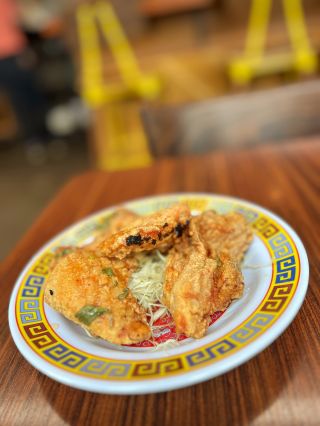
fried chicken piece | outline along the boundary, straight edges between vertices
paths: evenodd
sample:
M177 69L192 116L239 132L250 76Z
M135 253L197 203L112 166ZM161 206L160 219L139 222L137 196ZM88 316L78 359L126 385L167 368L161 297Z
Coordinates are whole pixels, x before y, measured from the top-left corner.
M135 220L140 217L139 215L134 212L127 209L122 208L117 210L112 214L107 230L107 236L109 236L125 228L131 223Z
M212 310L213 274L217 267L217 262L207 256L207 251L200 237L194 224L190 229L192 236L184 236L181 242L177 243L169 252L165 274L165 280L163 290L163 297L162 302L166 305L173 317L177 333L183 333L190 337L199 338L204 335L208 327L210 315Z
M122 208L117 210L110 216L107 228L100 235L94 239L95 240L84 247L94 251L96 247L109 236L119 231L126 226L131 222L139 217L137 214L127 209ZM79 247L73 246L61 246L56 249L54 255L53 261L51 263L50 267L50 271L52 271L60 260L68 254L77 250L79 250Z
M127 209L122 208L117 210L110 216L108 224L106 229L97 237L96 237L94 241L86 246L91 249L95 249L99 244L107 238L123 229L127 227L135 220L140 217L139 215Z
M173 244L177 239L181 237L188 226L191 215L189 208L186 204L180 203L166 209L164 209L149 215L140 217L134 221L129 226L106 239L97 246L97 250L103 255L109 257L114 257L122 259L132 253L155 249L167 244Z
M225 310L230 304L232 300L240 298L242 296L244 287L243 278L239 264L236 260L232 259L228 253L221 252L217 254L215 259L217 263L217 267L214 273L213 279L214 283L212 290L212 313Z
M173 317L177 333L184 333L187 337L199 338L204 336L210 321L210 315L219 310L225 309L230 304L232 300L241 296L243 289L243 279L237 263L231 260L228 254L222 253L218 255L216 251L212 259L208 254L207 248L200 234L197 221L191 220L189 234L184 236L181 241L174 246L169 253L166 267L162 301L166 305Z
M61 259L70 253L76 251L78 248L74 246L60 246L55 249L54 256L50 264L49 270L50 272L54 269Z
M214 252L223 252L228 253L234 259L240 262L242 259L253 238L253 233L249 225L246 220L241 214L234 212L223 215L218 214L212 210L209 210L193 218L199 229L200 235L212 256L214 256Z
M149 338L151 333L147 322L146 313L133 296L127 286L128 279L137 264L133 258L122 261L118 259L113 260L98 256L95 252L87 249L79 249L62 258L51 273L45 287L45 299L46 303L69 319L87 329L92 335L100 337L116 344L129 344L141 342Z

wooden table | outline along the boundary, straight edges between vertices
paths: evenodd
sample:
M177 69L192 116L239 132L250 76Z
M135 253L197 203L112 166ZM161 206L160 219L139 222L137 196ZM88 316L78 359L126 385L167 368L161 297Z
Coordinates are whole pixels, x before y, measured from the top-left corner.
M98 425L102 424L119 425L241 425L249 423L253 425L318 425L320 419L319 380L320 364L319 315L319 281L320 277L319 256L319 199L320 137L275 146L271 145L242 152L219 152L202 157L174 159L165 159L148 168L134 171L107 173L92 171L74 178L67 184L42 214L1 267L1 335L0 358L1 362L0 397L0 425ZM309 256L311 271L310 285L305 302L293 323L273 344L249 362L224 375L198 385L171 392L141 396L116 396L100 395L73 389L55 382L38 372L23 359L11 339L6 319L9 296L14 282L24 265L36 250L51 237L68 225L98 209L136 197L178 191L202 191L234 195L257 203L272 210L289 222L302 238Z

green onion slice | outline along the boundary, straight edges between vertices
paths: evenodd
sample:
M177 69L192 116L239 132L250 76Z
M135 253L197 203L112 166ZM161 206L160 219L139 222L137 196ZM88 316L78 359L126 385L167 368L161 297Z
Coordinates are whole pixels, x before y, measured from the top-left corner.
M127 297L129 293L129 289L127 288L125 288L122 293L121 293L117 296L119 300L123 300Z
M81 322L86 325L90 325L94 320L100 316L105 313L110 312L108 309L101 307L89 305L85 305L75 314L76 318Z

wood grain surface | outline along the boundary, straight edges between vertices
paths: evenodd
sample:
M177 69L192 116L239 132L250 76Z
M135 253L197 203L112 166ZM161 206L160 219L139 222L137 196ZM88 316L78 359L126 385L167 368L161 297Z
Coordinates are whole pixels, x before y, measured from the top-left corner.
M0 425L11 425L191 425L318 425L320 417L319 385L320 381L319 296L320 269L319 264L319 230L320 137L278 145L272 145L239 152L219 152L205 156L162 160L149 168L133 171L106 173L92 171L72 179L49 205L2 265L0 270L1 288L0 405ZM118 396L100 395L73 389L49 379L28 364L19 353L11 338L7 322L8 301L16 278L27 261L46 241L68 225L99 209L137 197L179 191L203 191L237 196L257 203L282 216L298 233L306 246L310 262L310 285L305 302L293 323L274 343L250 361L228 373L198 385L165 393L135 396Z

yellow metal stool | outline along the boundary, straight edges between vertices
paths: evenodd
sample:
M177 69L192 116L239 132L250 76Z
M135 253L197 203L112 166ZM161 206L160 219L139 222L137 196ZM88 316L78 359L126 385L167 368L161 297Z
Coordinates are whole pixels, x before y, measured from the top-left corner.
M77 12L77 23L82 66L82 96L86 103L93 109L102 108L106 113L105 119L106 131L104 136L100 135L100 142L97 147L97 164L99 168L111 170L145 166L151 162L148 146L137 110L139 106L128 100L133 98L151 100L156 99L161 91L161 82L157 76L143 74L140 70L133 50L110 3L101 1L92 4L84 4L79 6ZM103 77L103 70L102 55L98 31L98 24L110 48L121 76L121 83L115 84L106 84Z
M315 50L311 46L308 38L302 4L300 0L283 0L284 14L287 28L292 46L292 51L264 55L264 50L268 24L270 17L270 13L272 0L252 0L252 5L250 14L244 54L242 56L231 61L228 67L228 73L230 78L233 83L240 85L248 84L256 76L271 74L292 69L305 74L310 74L316 72L317 68L317 55Z

